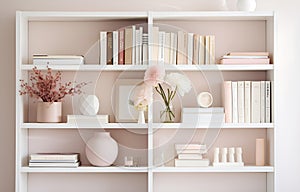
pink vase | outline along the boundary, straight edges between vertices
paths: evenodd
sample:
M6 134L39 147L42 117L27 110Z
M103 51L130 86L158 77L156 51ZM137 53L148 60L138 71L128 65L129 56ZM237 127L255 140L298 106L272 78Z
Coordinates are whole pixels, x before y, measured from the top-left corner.
M62 120L62 103L60 102L52 102L54 103L48 102L38 102L37 105L37 122L48 123L54 123L61 122Z
M92 165L97 166L109 166L113 164L117 157L118 153L118 145L116 141L111 137L109 132L96 132L93 137L87 141L86 146L86 154L87 158Z

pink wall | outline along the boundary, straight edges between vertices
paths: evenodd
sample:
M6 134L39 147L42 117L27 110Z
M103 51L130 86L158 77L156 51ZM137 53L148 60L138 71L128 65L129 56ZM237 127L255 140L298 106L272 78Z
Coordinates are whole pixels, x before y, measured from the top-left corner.
M0 165L0 192L14 192L14 122L15 106L14 102L15 92L14 85L15 63L15 10L25 10L29 11L33 10L70 11L90 11L149 10L219 10L223 8L220 6L225 0L213 0L209 1L201 0L153 0L149 1L127 0L104 1L86 0L43 0L39 1L27 0L2 0L0 3L0 51L1 59L0 82L2 89L0 92L0 97L2 101L0 116L1 127L0 128L0 152L1 156ZM277 142L278 146L277 157L277 170L279 173L277 179L278 192L289 191L300 191L300 186L298 185L300 168L299 141L300 130L298 121L299 117L300 98L299 81L299 63L297 63L300 47L300 21L299 23L300 13L298 10L300 3L296 0L288 0L284 1L276 0L257 0L257 10L276 10L278 17L278 60L281 65L276 66L278 85L277 110L277 134L278 138ZM232 5L236 0L227 0Z

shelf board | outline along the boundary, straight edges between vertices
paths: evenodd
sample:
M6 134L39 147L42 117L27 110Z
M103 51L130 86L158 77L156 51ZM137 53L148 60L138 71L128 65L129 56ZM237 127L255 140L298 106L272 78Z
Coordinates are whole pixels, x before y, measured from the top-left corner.
M153 172L160 173L181 173L179 172L186 173L193 173L193 172L197 173L206 172L229 173L234 172L232 173L238 172L245 173L249 173L256 172L254 173L260 172L264 173L269 172L274 172L274 167L272 166L254 166L234 167L221 167L223 168L210 166L208 167L160 167L153 169Z
M109 167L102 167L84 166L80 166L76 168L63 168L49 167L51 168L45 167L23 167L21 168L21 172L32 173L44 173L48 172L53 173L144 173L148 172L148 168L146 167L113 167L115 166Z
M21 126L21 128L28 129L82 129L97 129L101 128L112 129L147 129L147 124L127 123L117 123L97 124L88 124L86 123L78 125L78 124L58 123L23 123Z
M215 65L165 65L166 72L167 71L257 71L259 70L264 71L271 70L275 69L273 64L263 65L221 65L217 64ZM66 71L144 71L147 69L148 65L104 65L92 64L90 65L48 65L51 69L55 70ZM31 64L23 64L21 67L22 70L31 70L35 66ZM46 70L48 66L44 65L36 65L38 69L42 70Z
M274 124L272 123L215 123L199 124L195 124L177 123L153 123L153 128L156 129L176 129L183 128L181 129L188 128L196 128L211 129L217 128L228 129L237 128L235 129L242 128L256 128L254 129L261 128L263 129L268 128L274 128Z

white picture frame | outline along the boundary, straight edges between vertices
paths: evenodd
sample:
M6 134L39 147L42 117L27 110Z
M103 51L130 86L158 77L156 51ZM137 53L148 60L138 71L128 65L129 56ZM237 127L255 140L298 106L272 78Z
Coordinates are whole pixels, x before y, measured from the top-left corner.
M133 94L134 88L142 83L144 81L141 79L118 79L115 84L115 105L114 109L115 113L115 121L118 122L137 122L138 118L138 111L134 109L134 105L130 104L130 100L134 101L133 100Z

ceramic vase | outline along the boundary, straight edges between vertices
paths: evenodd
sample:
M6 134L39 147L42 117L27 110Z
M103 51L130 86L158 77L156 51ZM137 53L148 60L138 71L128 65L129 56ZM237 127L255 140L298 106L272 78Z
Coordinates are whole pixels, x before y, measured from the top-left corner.
M62 103L60 102L38 102L37 105L37 122L46 123L57 123L62 121Z
M138 124L145 124L145 119L144 110L139 110L138 113Z
M105 166L109 166L113 164L117 157L118 153L118 145L116 141L111 137L109 132L96 132L93 137L87 141L86 146L86 154L87 158L92 165L97 166L101 166L101 167Z
M98 113L99 109L99 101L96 95L84 95L80 97L79 102L79 109L82 115L88 115L88 116L92 115L96 115Z
M255 11L256 7L256 0L238 0L237 3L237 9L240 11Z

